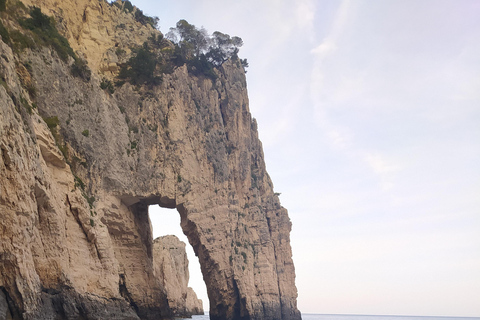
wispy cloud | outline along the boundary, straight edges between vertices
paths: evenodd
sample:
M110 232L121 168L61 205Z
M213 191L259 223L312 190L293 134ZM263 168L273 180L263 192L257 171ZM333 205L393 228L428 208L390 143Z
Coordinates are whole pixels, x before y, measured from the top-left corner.
M316 6L314 0L301 0L296 4L295 11L295 15L298 28L301 31L307 33L307 37L312 43L314 40L314 25Z
M388 160L384 156L379 153L365 153L364 159L373 171L375 173L379 176L382 190L386 191L392 189L394 186L394 182L395 174L400 171L400 166Z

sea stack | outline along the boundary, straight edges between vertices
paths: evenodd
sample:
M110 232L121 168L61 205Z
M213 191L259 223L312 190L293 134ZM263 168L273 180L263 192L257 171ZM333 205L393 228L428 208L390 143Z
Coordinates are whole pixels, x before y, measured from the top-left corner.
M198 299L192 288L188 287L189 275L189 271L188 267L189 263L185 248L186 244L173 235L168 235L154 239L153 252L154 274L161 282L165 290L169 305L175 317L189 317L193 315L204 315L202 300Z

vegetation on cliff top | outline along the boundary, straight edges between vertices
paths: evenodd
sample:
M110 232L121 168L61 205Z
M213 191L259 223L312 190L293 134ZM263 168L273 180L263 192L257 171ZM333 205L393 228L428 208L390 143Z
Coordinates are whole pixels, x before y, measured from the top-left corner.
M238 59L239 48L244 44L241 38L216 31L210 36L204 28L199 29L185 20L180 20L167 34L165 39L162 34L153 35L141 46L132 49L133 54L127 62L121 65L117 85L127 81L134 85L158 85L162 80L162 75L172 73L176 68L186 64L189 72L198 76L203 76L215 80L217 76L214 70L230 59L236 60L239 66L248 67L247 59ZM42 46L51 47L63 61L68 62L69 57L73 58L74 62L71 66L71 74L87 81L91 79L91 72L84 60L78 57L71 47L67 39L58 32L54 19L42 13L40 8L36 7L26 8L19 0L6 3L6 0L0 0L0 11L7 11L18 23L21 28L11 30L0 22L0 37L17 51ZM143 11L133 6L129 0L117 0L109 4L119 8L125 12L133 14L137 22L157 28L158 18L144 15ZM109 92L113 93L113 87L109 86ZM25 18L26 12L30 16Z
M42 13L41 9L34 6L28 9L21 1L9 1L8 3L4 0L0 0L0 11L6 11L8 19L12 22L7 26L0 21L0 34L4 42L10 45L15 51L20 52L27 48L34 49L40 47L50 47L56 52L59 58L66 62L71 57L74 61L71 67L72 75L76 76L88 81L91 76L91 72L84 60L78 57L71 47L67 39L60 34L56 27L56 23L54 19ZM30 17L24 17L27 13ZM17 27L11 27L17 23Z
M149 25L156 29L158 26L159 17L151 17L144 14L143 11L133 6L133 4L128 0L118 0L110 3L110 4L115 6L127 13L133 13L135 20L144 25Z
M56 29L54 20L41 12L41 9L37 7L33 7L30 11L30 18L23 19L19 19L20 25L25 29L31 30L36 36L37 43L52 46L62 60L66 61L69 56L76 57L76 56L67 39L59 34L58 30Z
M180 48L180 53L187 61L200 60L204 60L213 66L219 66L231 58L238 59L239 48L243 45L243 40L239 37L235 36L231 37L227 34L216 31L210 36L204 28L198 29L193 25L184 20L179 20L174 28L170 28L170 31L166 34L166 38L170 40Z
M186 64L189 72L195 75L202 75L213 80L217 78L214 69L230 59L236 60L244 68L248 67L247 59L239 59L238 52L243 43L241 38L216 31L210 36L204 28L199 29L185 20L180 20L166 35L165 39L161 33L157 36L153 35L140 47L133 49L133 56L121 68L118 78L126 80L135 85L148 84L158 84L162 78L162 74L168 74L173 72L175 68Z
M46 45L53 48L61 59L66 62L70 56L73 58L74 62L71 68L72 75L79 77L89 82L91 76L91 72L88 68L86 62L77 56L71 47L67 39L61 35L56 28L54 19L42 13L40 8L34 6L30 11L30 18L22 19L19 20L20 25L24 28L32 31L38 37L35 37L36 43Z

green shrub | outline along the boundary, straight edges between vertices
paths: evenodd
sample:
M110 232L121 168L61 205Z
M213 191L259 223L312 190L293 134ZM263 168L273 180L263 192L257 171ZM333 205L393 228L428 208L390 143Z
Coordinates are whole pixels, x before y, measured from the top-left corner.
M24 28L32 31L35 36L35 41L34 41L27 36L17 31L11 34L12 41L16 43L21 50L28 47L34 47L36 42L40 44L49 46L53 48L61 59L66 62L70 56L73 58L74 62L71 67L71 72L73 76L81 78L86 81L90 81L91 75L91 71L88 67L85 61L77 56L71 47L67 39L61 35L56 28L54 19L42 13L40 8L34 6L30 11L30 18L22 19L19 20L20 25Z
M240 59L241 64L244 69L246 69L249 65L247 59Z
M159 17L152 17L144 15L143 11L137 8L134 15L135 19L142 24L145 25L149 24L151 27L156 29L158 26Z
M34 48L36 47L35 43L32 38L24 34L18 30L13 30L10 34L10 39L11 41L14 45L14 49L19 50L17 51L22 51L26 48Z
M195 75L199 75L202 74L211 79L214 81L217 79L217 75L214 71L214 65L210 62L209 62L204 54L201 54L200 56L194 59L188 60L187 65L188 71Z
M156 56L150 49L147 43L144 43L144 45L134 51L135 55L130 58L126 65L122 66L119 74L119 78L124 79L128 79L130 83L134 85L149 84L157 84L161 81L161 77L155 77L154 73L157 63Z
M93 204L95 201L95 197L93 196L90 197L84 193L83 195L87 201L89 205L90 209L93 209Z
M125 83L125 81L123 80L117 80L119 81L115 81L115 87L120 87L124 85Z
M10 36L8 31L3 24L1 20L0 21L0 35L2 39L2 41L8 44L10 43ZM0 0L1 1L3 0Z
M32 112L33 114L33 110L31 106L26 99L22 96L20 96L20 102L21 102L23 106L31 116Z
M104 78L103 78L101 83L100 84L100 88L104 90L105 90L111 94L113 94L115 90L115 89L111 80Z
M9 91L9 89L8 85L5 81L3 77L0 77L0 85L4 87L7 92Z
M116 1L112 1L110 4L115 6L120 9L122 8L121 5L122 4L120 4Z
M52 47L63 61L67 61L69 56L76 58L76 56L73 50L70 46L67 39L59 34L58 30L56 28L54 19L42 13L40 8L34 6L30 11L30 18L22 19L19 20L20 25L24 28L30 30L36 34L38 38L38 40L44 44Z
M78 176L74 175L75 187L79 187L83 190L85 190L85 185L83 181Z
M89 130L88 129L84 129L86 130L82 131L82 135L86 137L90 136L89 135Z
M242 251L241 254L244 260L244 263L247 263L247 257L246 253Z
M33 84L28 84L26 87L27 92L29 93L30 97L34 99L35 98L37 93L36 88Z
M115 51L115 52L118 57L123 56L126 54L126 51L120 48L117 48Z
M123 10L126 12L131 13L134 9L133 5L132 4L129 0L122 0L123 4Z
M88 82L91 78L91 71L88 67L86 62L82 59L78 58L77 57L71 67L71 72L73 76L78 77Z
M3 11L7 10L6 9L6 0L0 0L0 12Z
M51 116L53 117L44 118L44 120L50 130L53 129L59 125L59 120L57 116Z

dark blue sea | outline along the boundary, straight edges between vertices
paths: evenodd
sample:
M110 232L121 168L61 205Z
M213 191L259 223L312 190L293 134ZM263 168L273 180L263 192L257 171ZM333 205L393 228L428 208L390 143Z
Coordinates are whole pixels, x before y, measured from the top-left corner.
M302 314L302 320L480 320L480 317L452 317L422 316L394 316L372 315L341 315L319 314ZM190 320L209 320L209 315L204 315L202 316L193 316Z

